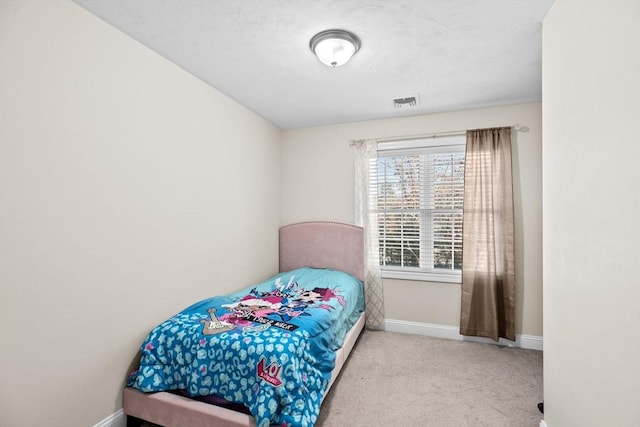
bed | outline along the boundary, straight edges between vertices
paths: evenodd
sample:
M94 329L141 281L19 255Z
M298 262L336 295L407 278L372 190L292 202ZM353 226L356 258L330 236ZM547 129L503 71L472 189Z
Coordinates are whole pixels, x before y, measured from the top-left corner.
M357 286L348 281L353 280L361 290L364 275L363 236L362 228L347 224L332 222L305 222L280 227L279 274L259 284L229 295L201 301L189 307L154 329L142 346L142 363L129 377L123 393L124 407L129 426L136 426L145 421L168 427L264 426L277 419L278 425L313 426L320 405L342 368L364 326L364 302L344 292ZM223 345L241 351L257 336L267 339L262 334L270 332L289 340L303 339L304 346L297 341L287 349L270 347L272 352L260 358L255 369L244 376L213 374L203 380L190 376L190 385L178 395L167 382L180 382L182 371L167 371L167 367L157 368L158 361L173 357L170 345L157 354L166 339L158 328L173 329L176 319L201 323L200 341L203 345L217 348ZM186 397L206 393L208 385L215 388L224 380L227 400L215 395L214 399ZM247 407L229 402L229 396L238 396L237 402L242 400L240 384L248 386L255 394ZM328 322L328 315L337 332L331 332L308 329L305 322L315 325ZM289 361L298 371L283 368L281 361ZM311 289L305 289L305 283L326 283ZM239 355L230 355L228 366L237 362ZM236 380L235 394L227 389L233 382L229 378ZM293 384L293 378L305 380L301 387ZM238 339L230 345L217 338ZM338 314L350 304L347 314ZM314 321L317 312L324 320ZM207 311L209 318L203 319L203 310ZM218 365L208 364L209 368L218 369ZM305 404L297 398L304 394ZM300 348L308 349L312 353L302 352ZM256 405L259 398L264 405Z

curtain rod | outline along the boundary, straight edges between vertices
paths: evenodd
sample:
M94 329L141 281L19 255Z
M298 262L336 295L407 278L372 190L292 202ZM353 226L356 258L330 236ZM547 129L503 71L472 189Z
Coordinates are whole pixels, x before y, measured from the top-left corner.
M459 130L455 131L447 131L427 134L407 135L395 137L371 138L377 142L387 142L407 140L414 139L418 139L435 138L449 136L459 136L466 135L467 130ZM514 131L527 133L530 129L526 126L517 124L509 127ZM350 140L350 146L353 146L356 140Z

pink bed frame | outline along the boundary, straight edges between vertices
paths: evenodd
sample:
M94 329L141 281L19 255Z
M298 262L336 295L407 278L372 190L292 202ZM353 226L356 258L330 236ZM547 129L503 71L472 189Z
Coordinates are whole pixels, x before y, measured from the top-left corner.
M364 281L364 248L363 231L361 227L335 222L304 222L280 227L280 272L293 270L300 267L331 268L347 272ZM132 417L167 427L253 427L257 424L252 416L221 407L197 401L167 392L143 393L134 388L126 387L123 393L124 413ZM336 363L327 392L337 377L363 328L365 321L363 313L347 335L343 347L336 352Z

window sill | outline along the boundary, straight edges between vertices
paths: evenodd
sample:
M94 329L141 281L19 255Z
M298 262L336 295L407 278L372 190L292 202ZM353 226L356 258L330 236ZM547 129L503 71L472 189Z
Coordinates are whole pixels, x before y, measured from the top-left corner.
M383 269L382 268L381 273L382 278L392 279L407 280L431 282L462 284L462 278L461 273L434 273L414 271L406 271Z

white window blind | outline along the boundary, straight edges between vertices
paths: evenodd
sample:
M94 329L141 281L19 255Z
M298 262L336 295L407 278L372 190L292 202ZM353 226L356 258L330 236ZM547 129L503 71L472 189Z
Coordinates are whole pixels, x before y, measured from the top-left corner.
M464 136L443 138L439 141L413 141L379 145L378 158L371 160L370 170L371 212L378 216L380 251L380 264L386 277L415 278L419 274L426 280L458 281L462 265L462 215L464 184Z

